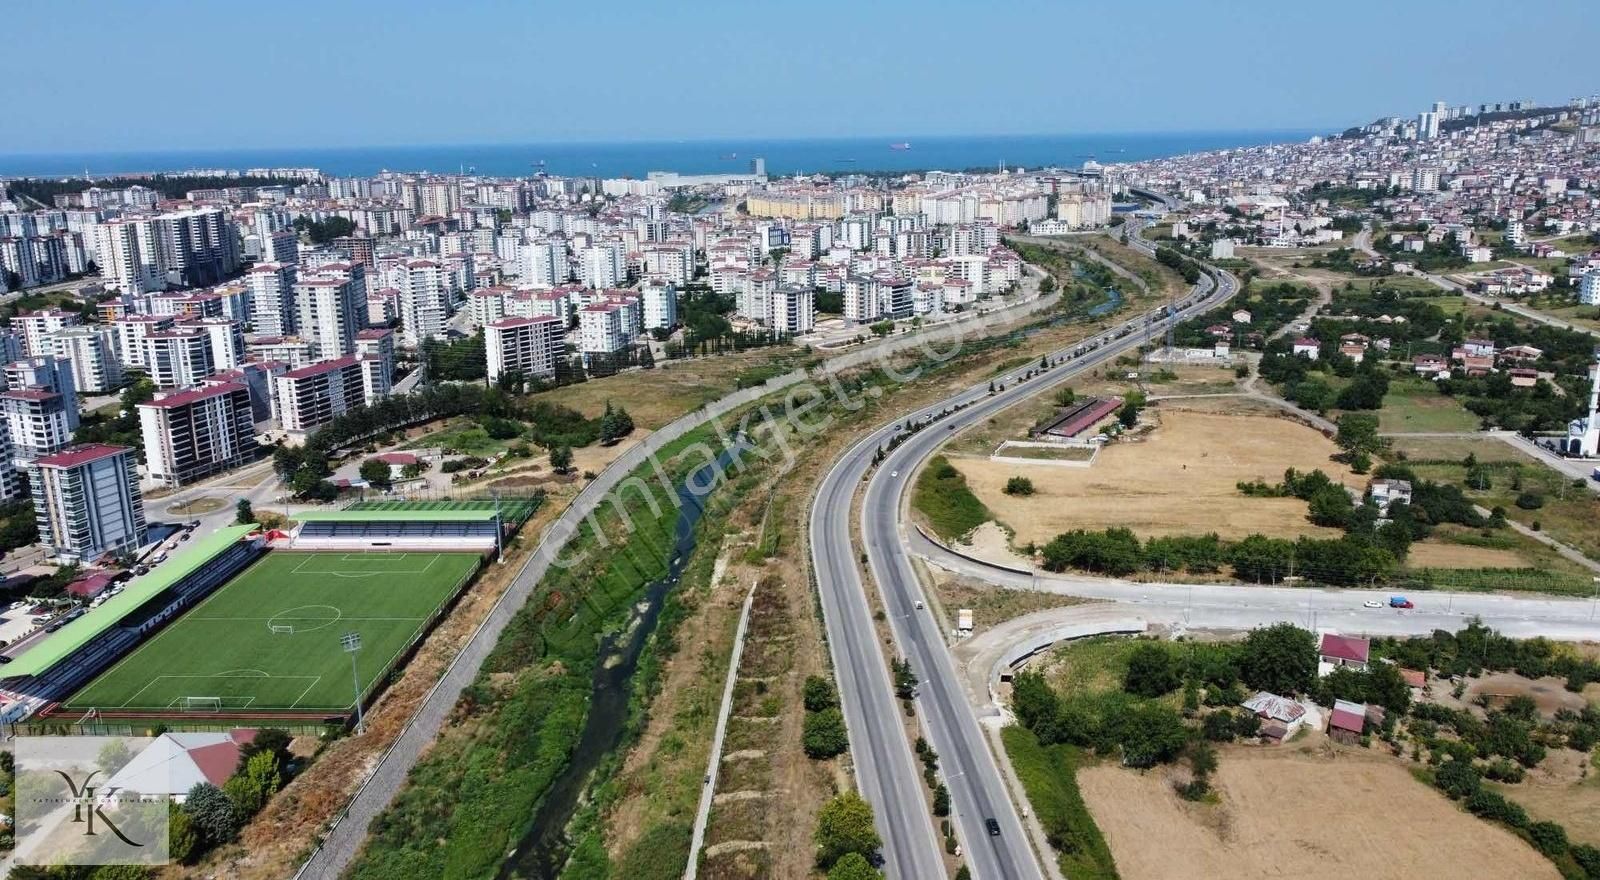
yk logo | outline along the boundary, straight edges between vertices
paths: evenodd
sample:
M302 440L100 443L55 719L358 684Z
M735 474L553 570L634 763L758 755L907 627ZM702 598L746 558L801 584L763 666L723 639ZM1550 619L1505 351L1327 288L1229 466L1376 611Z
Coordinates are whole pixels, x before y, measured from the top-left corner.
M69 801L73 804L74 812L72 823L85 825L84 836L94 837L107 830L128 846L143 847L143 843L137 842L124 833L105 813L103 799L96 799L96 788L91 782L99 774L99 770L92 771L83 779L81 788L66 771L54 771L65 780L70 792ZM104 798L114 798L118 789L113 788L106 791Z

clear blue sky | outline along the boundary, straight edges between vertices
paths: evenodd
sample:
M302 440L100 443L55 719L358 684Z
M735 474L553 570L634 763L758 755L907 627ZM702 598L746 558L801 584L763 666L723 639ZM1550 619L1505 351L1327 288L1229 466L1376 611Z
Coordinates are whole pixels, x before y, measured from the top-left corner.
M1340 128L1381 115L1414 113L1435 99L1458 103L1518 99L1559 100L1600 89L1600 19L1592 0L1338 0L1313 4L1285 0L919 0L792 1L718 0L267 0L12 0L3 4L7 74L0 80L0 153L242 147L300 147L650 139Z

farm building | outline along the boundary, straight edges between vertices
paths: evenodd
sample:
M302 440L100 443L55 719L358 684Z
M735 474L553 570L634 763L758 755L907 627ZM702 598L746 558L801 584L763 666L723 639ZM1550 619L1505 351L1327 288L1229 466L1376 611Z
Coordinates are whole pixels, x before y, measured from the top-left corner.
M1261 690L1243 702L1241 706L1254 712L1265 722L1276 722L1291 730L1298 725L1306 714L1306 708L1292 699Z
M1115 413L1123 405L1123 399L1119 397L1092 397L1073 403L1056 420L1044 428L1038 433L1061 439L1072 439Z
M1351 744L1356 743L1365 732L1369 717L1369 707L1364 704L1337 699L1330 717L1328 733L1330 737L1342 743Z

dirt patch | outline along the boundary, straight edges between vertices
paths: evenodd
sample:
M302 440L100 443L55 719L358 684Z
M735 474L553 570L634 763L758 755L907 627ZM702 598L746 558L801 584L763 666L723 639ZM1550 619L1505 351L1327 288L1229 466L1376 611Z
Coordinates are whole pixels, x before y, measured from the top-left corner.
M1014 551L1011 546L1011 535L992 520L981 525L968 535L960 550L980 559L1018 568L1029 569L1034 566L1033 560Z
M1221 802L1197 805L1179 799L1166 772L1141 773L1113 766L1092 767L1078 774L1081 791L1112 849L1120 875L1127 880L1186 877L1283 878L1312 868L1320 875L1405 879L1427 876L1558 878L1555 866L1507 830L1473 817L1413 778L1400 764L1341 751L1307 754L1298 749L1255 750L1223 749L1215 782Z
M1518 553L1511 550L1450 543L1437 543L1425 541L1411 545L1406 563L1413 568L1523 568L1528 562Z
M1224 538L1241 538L1257 531L1281 537L1337 534L1337 530L1318 527L1307 522L1305 502L1290 498L1246 498L1236 490L1238 481L1279 481L1289 466L1305 471L1320 468L1332 478L1358 489L1365 481L1329 458L1338 449L1318 432L1288 419L1165 409L1144 417L1160 424L1138 441L1112 444L1102 451L1093 468L1081 469L951 458L952 463L966 475L970 488L999 519L1016 530L1015 543L1046 542L1061 532L1076 528L1098 529L1114 525L1129 527L1142 536L1216 532ZM1002 491L1007 479L1024 474L1032 480L1037 493L1029 497L1008 496Z
M1475 704L1480 696L1487 697L1492 707L1498 707L1514 696L1524 695L1532 698L1540 713L1547 718L1553 717L1557 711L1563 708L1580 712L1587 704L1585 696L1566 691L1564 679L1553 677L1531 679L1512 673L1493 673L1471 681L1461 699L1464 704Z

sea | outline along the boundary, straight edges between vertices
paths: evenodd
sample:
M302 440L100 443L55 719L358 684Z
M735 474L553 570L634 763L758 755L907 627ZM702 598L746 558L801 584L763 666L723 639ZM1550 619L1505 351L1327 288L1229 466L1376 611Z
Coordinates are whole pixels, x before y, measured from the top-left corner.
M542 171L556 176L643 177L652 170L694 174L749 172L754 158L762 158L769 176L824 172L960 170L983 168L1079 167L1091 159L1100 163L1127 162L1226 148L1302 141L1320 132L1309 130L1240 131L1004 136L942 136L918 138L757 139L678 140L370 147L24 153L0 154L0 176L57 177L181 171L195 169L316 168L331 176L363 176L385 171L449 173L464 172L495 176L525 176Z

